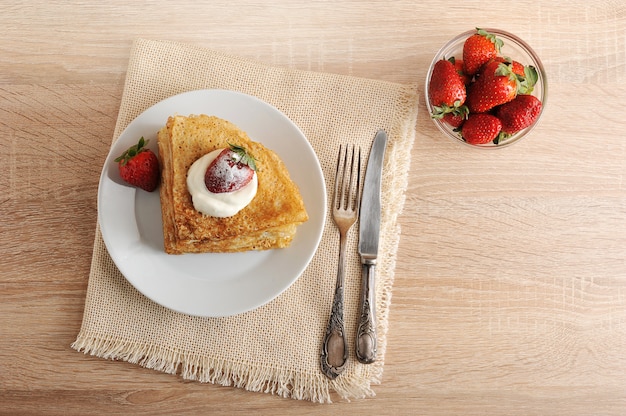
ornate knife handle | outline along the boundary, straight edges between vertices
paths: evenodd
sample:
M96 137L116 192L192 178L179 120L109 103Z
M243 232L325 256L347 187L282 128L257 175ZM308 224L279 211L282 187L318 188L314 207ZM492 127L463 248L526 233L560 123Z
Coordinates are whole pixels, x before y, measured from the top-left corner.
M323 373L331 379L335 379L344 369L347 359L348 350L343 317L344 302L343 285L337 285L333 299L332 310L325 336L323 342L321 357L321 365Z
M376 260L365 260L362 266L362 274L361 297L360 311L356 336L356 355L358 360L363 363L368 364L372 363L376 360L377 346L376 321L375 304L375 266Z

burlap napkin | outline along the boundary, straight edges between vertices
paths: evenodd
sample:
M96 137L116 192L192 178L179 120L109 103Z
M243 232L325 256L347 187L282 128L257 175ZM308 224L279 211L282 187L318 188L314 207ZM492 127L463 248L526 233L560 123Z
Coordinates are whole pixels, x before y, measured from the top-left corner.
M189 379L318 402L330 402L334 391L345 400L375 395L371 385L381 383L385 353L388 317L400 229L397 221L403 205L416 122L418 93L415 85L404 85L346 76L273 67L186 44L139 39L134 43L113 141L131 121L150 106L170 96L190 90L218 88L238 91L255 96L275 106L299 126L312 145L321 163L328 190L332 189L337 150L340 143L356 143L368 152L375 133L381 127L388 132L389 140L384 168L381 248L377 273L376 300L378 327L378 359L374 364L364 365L355 361L353 341L350 345L349 364L342 375L331 381L320 372L320 352L322 339L329 316L335 281L338 250L338 234L329 213L319 249L306 271L291 287L268 304L247 313L225 318L199 318L174 312L147 299L126 281L110 258L97 226L82 327L71 348L106 359L122 360ZM345 318L348 340L354 339L360 282L360 264L356 249L358 232L356 226L351 233L345 292Z

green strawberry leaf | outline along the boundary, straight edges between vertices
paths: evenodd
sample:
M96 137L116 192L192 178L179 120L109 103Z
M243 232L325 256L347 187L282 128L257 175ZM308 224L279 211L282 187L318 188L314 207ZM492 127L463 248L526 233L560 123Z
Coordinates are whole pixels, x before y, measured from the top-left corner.
M463 105L461 100L455 101L453 106L449 106L443 103L441 106L433 106L433 111L430 117L436 119L441 119L447 114L452 114L456 116L460 116L465 119L467 119L469 112L469 108L465 105Z
M509 139L513 135L501 131L495 139L493 140L493 144L497 145Z
M538 73L535 67L528 65L530 66L525 66L524 69L525 78L529 81L529 85L534 86L538 80Z
M525 93L530 94L533 90L538 80L538 73L535 67L531 66L525 66L524 68L525 80L526 84L525 85Z
M249 166L252 170L256 171L257 170L255 161L257 160L250 154L248 152L244 147L229 143L230 148L234 152L240 157L239 161L244 164Z
M121 155L113 160L116 162L121 162L122 166L126 165L129 161L139 153L144 150L144 147L148 144L149 140L145 140L143 136L139 139L138 143L130 147Z
M499 53L504 43L502 40L493 34L488 32L484 29L476 28L478 34L483 36L490 40L494 45L497 52Z

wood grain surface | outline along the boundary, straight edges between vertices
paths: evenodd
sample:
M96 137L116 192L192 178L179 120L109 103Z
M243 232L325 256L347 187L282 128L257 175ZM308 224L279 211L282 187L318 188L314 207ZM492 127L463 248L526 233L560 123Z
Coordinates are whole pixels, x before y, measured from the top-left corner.
M437 2L357 0L264 2L251 0L211 1L24 1L6 0L0 8L0 414L92 415L107 414L295 414L500 415L626 415L626 128L622 109L626 92L626 1L515 2L491 1ZM528 138L504 150L476 151L440 136L421 101L406 204L401 217L402 233L392 301L384 375L374 398L320 405L219 386L199 384L129 364L85 356L69 348L80 329L96 222L98 178L112 139L132 40L138 37L188 42L279 66L352 75L422 86L432 57L450 37L477 26L502 28L529 42L543 60L549 83L546 110L541 122Z

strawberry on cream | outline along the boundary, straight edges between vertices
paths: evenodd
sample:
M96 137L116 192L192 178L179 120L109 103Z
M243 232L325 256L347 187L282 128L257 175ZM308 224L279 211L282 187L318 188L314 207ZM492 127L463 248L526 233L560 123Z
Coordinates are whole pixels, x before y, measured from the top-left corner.
M203 156L194 162L189 169L187 177L187 187L192 197L192 201L195 209L206 215L216 217L229 217L234 215L249 204L256 194L258 186L258 181L256 171L250 182L237 191L215 193L208 190L205 181L205 174L209 166L218 156L224 149L217 149Z

